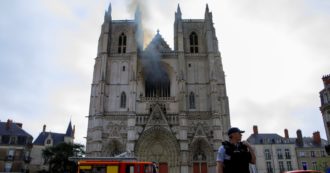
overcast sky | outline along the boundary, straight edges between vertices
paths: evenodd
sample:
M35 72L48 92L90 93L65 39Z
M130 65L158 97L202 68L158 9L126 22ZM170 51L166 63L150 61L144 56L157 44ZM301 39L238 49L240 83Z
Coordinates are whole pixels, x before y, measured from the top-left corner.
M301 129L304 136L311 136L314 131L321 131L321 138L326 138L322 117L319 109L320 103L319 92L323 87L321 77L330 73L330 1L326 0L189 0L144 0L141 6L147 41L158 30L173 50L173 34L174 14L179 2L183 19L203 19L207 2L212 15L225 71L232 126L237 126L246 131L245 138L252 134L252 125L258 125L260 133L277 133L283 136L285 127L289 130L290 137L296 137L296 130ZM47 124L47 131L64 133L70 120L76 125L76 142L84 143L87 130L87 119L93 68L97 50L97 44L105 11L111 1L112 7L112 16L113 20L133 19L136 1L128 0L28 0L9 0L0 2L0 121L11 120L23 123L23 128L35 138L42 130L42 125Z

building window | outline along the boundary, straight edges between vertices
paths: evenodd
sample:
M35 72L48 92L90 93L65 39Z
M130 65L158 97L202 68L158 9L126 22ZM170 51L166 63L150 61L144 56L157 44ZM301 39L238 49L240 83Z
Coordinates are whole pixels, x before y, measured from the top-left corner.
M271 162L267 161L266 163L267 169L267 173L273 173L273 170Z
M24 156L24 161L28 161L26 162L31 161L30 152L29 151L25 151Z
M10 144L16 144L16 137L15 136L11 136L10 139Z
M47 139L46 142L46 144L51 144L51 139Z
M121 93L120 102L120 108L125 108L126 106L126 96L125 92L123 92Z
M291 159L290 149L289 151L289 149L285 149L285 158L287 159Z
M281 149L277 149L277 153L278 159L283 159L282 150Z
M308 169L308 165L307 162L302 162L302 166L304 170L307 170Z
M145 75L145 96L148 97L170 97L170 87L171 89L170 79L168 75L161 65L160 70L162 72L157 73L151 72L147 72Z
M15 150L13 149L9 149L7 155L7 160L13 160L14 158Z
M311 157L315 157L315 151L311 151Z
M284 165L282 160L281 162L280 160L279 165L280 172L284 172L285 170Z
M10 138L10 136L8 135L3 135L2 138L2 144L9 144Z
M190 53L198 53L198 38L196 33L194 32L191 33L189 39L190 37Z
M321 151L321 157L325 157L326 156L324 151Z
M126 53L126 36L123 32L119 37L118 49L118 53Z
M312 163L313 170L318 170L317 165L317 164L314 160Z
M26 144L26 137L24 136L18 136L17 141L18 146L19 145L23 145Z
M6 162L5 165L4 172L11 172L12 166L12 162Z
M265 159L267 160L271 160L271 156L270 151L269 149L265 149Z
M191 109L195 109L195 96L193 92L192 91L189 95L189 108Z
M301 157L305 157L305 152L301 151L299 153L300 158Z
M287 170L289 171L293 170L292 167L291 161L287 161Z

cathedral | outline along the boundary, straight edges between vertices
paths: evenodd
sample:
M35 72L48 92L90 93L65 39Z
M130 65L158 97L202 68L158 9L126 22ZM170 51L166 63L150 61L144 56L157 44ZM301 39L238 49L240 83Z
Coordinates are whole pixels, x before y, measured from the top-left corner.
M215 161L218 148L227 137L226 133L230 125L229 107L221 56L211 13L206 5L204 18L198 19L183 19L180 6L178 5L174 21L174 49L170 47L158 31L154 36L151 42L144 48L144 37L141 12L138 7L133 20L113 20L111 14L111 4L104 15L104 21L98 43L98 51L95 61L91 91L87 134L86 155L92 157L111 157L125 152L133 154L138 160L158 162L160 173L215 173Z

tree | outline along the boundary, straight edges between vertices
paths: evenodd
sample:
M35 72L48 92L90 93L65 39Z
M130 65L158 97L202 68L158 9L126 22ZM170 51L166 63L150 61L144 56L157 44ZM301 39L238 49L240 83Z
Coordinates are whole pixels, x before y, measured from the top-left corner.
M75 163L71 161L68 160L68 158L73 156L76 157L81 157L85 154L84 149L84 145L80 144L62 143L57 144L57 145L45 148L42 152L42 155L45 161L45 165L47 162L49 165L49 171L54 173L73 172L75 171Z

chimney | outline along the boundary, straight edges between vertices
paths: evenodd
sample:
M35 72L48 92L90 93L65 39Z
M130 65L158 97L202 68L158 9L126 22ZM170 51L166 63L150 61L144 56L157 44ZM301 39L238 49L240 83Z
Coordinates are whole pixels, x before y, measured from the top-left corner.
M8 119L6 123L6 130L9 130L11 126L12 120Z
M253 133L254 135L258 135L258 127L259 126L255 125L253 127Z
M286 139L290 138L289 137L289 134L287 129L284 129L285 140Z
M303 142L302 133L300 129L298 129L296 133L297 134L296 145L300 147L304 146L303 145Z
M321 140L320 133L321 132L317 131L313 133L313 143L317 145L321 145Z
M43 125L43 132L47 131L46 130L46 125Z

